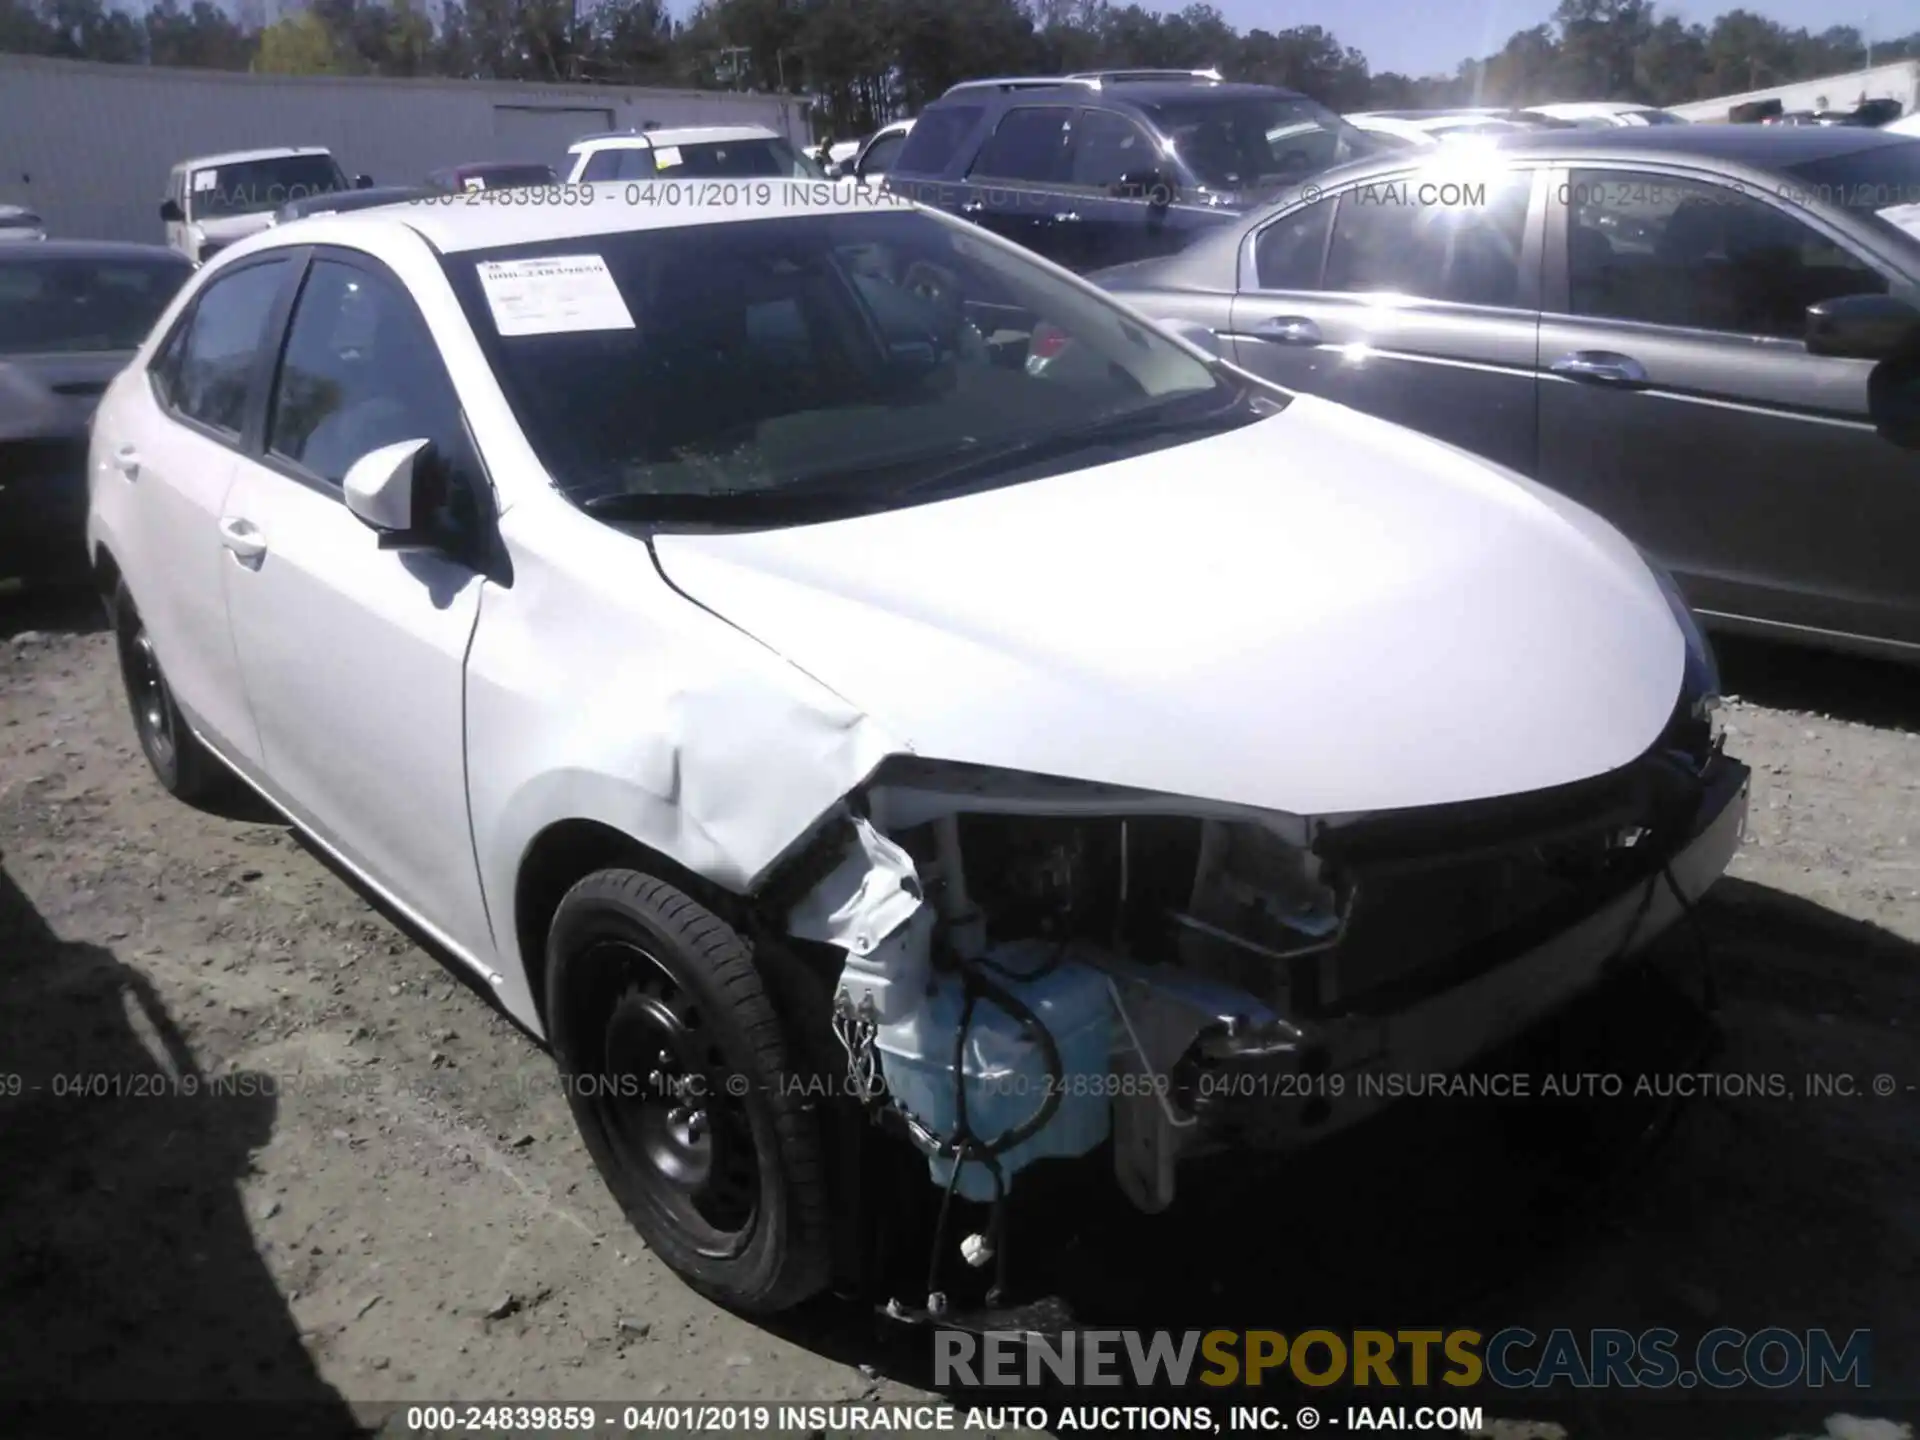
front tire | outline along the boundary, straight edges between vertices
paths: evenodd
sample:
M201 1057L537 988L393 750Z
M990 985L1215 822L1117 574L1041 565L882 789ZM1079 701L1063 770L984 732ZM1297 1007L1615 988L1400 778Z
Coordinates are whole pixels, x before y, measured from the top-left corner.
M608 1187L648 1246L695 1288L739 1312L766 1314L788 1308L822 1289L829 1278L831 1246L825 1158L819 1123L780 1023L746 945L732 928L674 887L634 871L609 869L585 877L562 898L549 934L546 985L549 1034L577 1125Z
M108 604L124 687L139 743L153 773L165 790L187 803L199 802L217 795L226 777L220 761L197 739L179 709L127 584L121 579Z

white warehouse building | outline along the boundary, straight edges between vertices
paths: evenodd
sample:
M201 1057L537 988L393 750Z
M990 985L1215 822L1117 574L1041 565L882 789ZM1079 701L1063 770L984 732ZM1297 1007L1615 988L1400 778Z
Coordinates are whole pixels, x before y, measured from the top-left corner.
M1920 98L1920 61L1908 60L1857 71L1667 107L1673 113L1695 123L1719 123L1727 121L1732 107L1752 102L1778 99L1783 111L1851 110L1867 100L1892 99L1900 104L1903 114L1913 113Z
M418 184L433 169L480 160L544 161L559 170L569 143L596 130L703 124L762 124L800 145L808 143L807 101L793 96L594 85L332 76L290 76L119 65L0 54L0 204L23 204L43 216L50 236L162 243L165 234L157 212L172 165L196 155L279 145L315 145L330 148L347 175L368 174L379 184Z

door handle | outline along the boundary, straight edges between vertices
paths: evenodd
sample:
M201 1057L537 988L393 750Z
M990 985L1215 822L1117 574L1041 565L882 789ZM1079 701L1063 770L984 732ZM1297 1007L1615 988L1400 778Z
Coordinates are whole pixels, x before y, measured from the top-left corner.
M981 214L986 208L984 202L978 201L966 201L959 205L958 210L960 214L969 216Z
M1258 322L1253 332L1257 338L1274 343L1292 345L1319 345L1323 337L1317 323L1304 316L1277 316Z
M1551 363L1550 372L1577 381L1629 388L1650 384L1650 378L1643 365L1633 358L1619 353L1603 351L1575 351Z
M255 569L268 550L264 535L250 522L240 518L230 517L220 520L219 528L222 545L241 563Z
M1077 223L1081 218L1077 212L1069 211L1054 214L1051 218L1056 223Z
M119 448L112 457L111 463L129 480L137 479L140 468L140 457L136 449L130 444Z

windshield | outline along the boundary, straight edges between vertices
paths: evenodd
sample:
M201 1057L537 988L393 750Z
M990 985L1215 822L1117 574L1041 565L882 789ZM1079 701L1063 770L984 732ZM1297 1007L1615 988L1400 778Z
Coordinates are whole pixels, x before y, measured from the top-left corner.
M1643 124L1654 125L1689 124L1685 118L1668 111L1654 109L1634 112Z
M1044 449L1064 464L1073 437L1089 427L1139 421L1143 427L1223 426L1256 418L1241 387L1105 300L967 227L904 209L653 228L449 256L442 261L527 436L558 484L576 501L607 511L652 496L654 514L723 524L765 522L769 501L811 500L847 514L904 503L907 490L1010 480Z
M1173 142L1177 153L1207 189L1231 192L1270 189L1314 174L1346 161L1390 148L1316 102L1300 97L1205 98L1146 106L1159 130Z
M537 164L473 168L453 172L454 184L467 190L537 187L549 187L557 184L555 173L549 166Z
M824 172L816 163L800 154L784 141L770 138L751 138L738 140L675 145L657 145L650 151L657 175L670 179L707 178L775 178L824 179Z
M193 268L182 257L94 258L15 254L0 255L0 353L16 355L70 352L135 350Z
M250 161L192 171L189 201L193 218L202 219L272 210L307 195L348 188L347 181L330 154L320 153Z

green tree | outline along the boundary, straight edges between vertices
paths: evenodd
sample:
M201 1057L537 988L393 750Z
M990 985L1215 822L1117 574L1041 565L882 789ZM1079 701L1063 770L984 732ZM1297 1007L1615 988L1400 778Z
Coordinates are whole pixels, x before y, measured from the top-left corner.
M354 68L342 54L331 31L318 14L310 10L298 12L279 21L262 31L254 68L264 73L297 75L349 73Z

